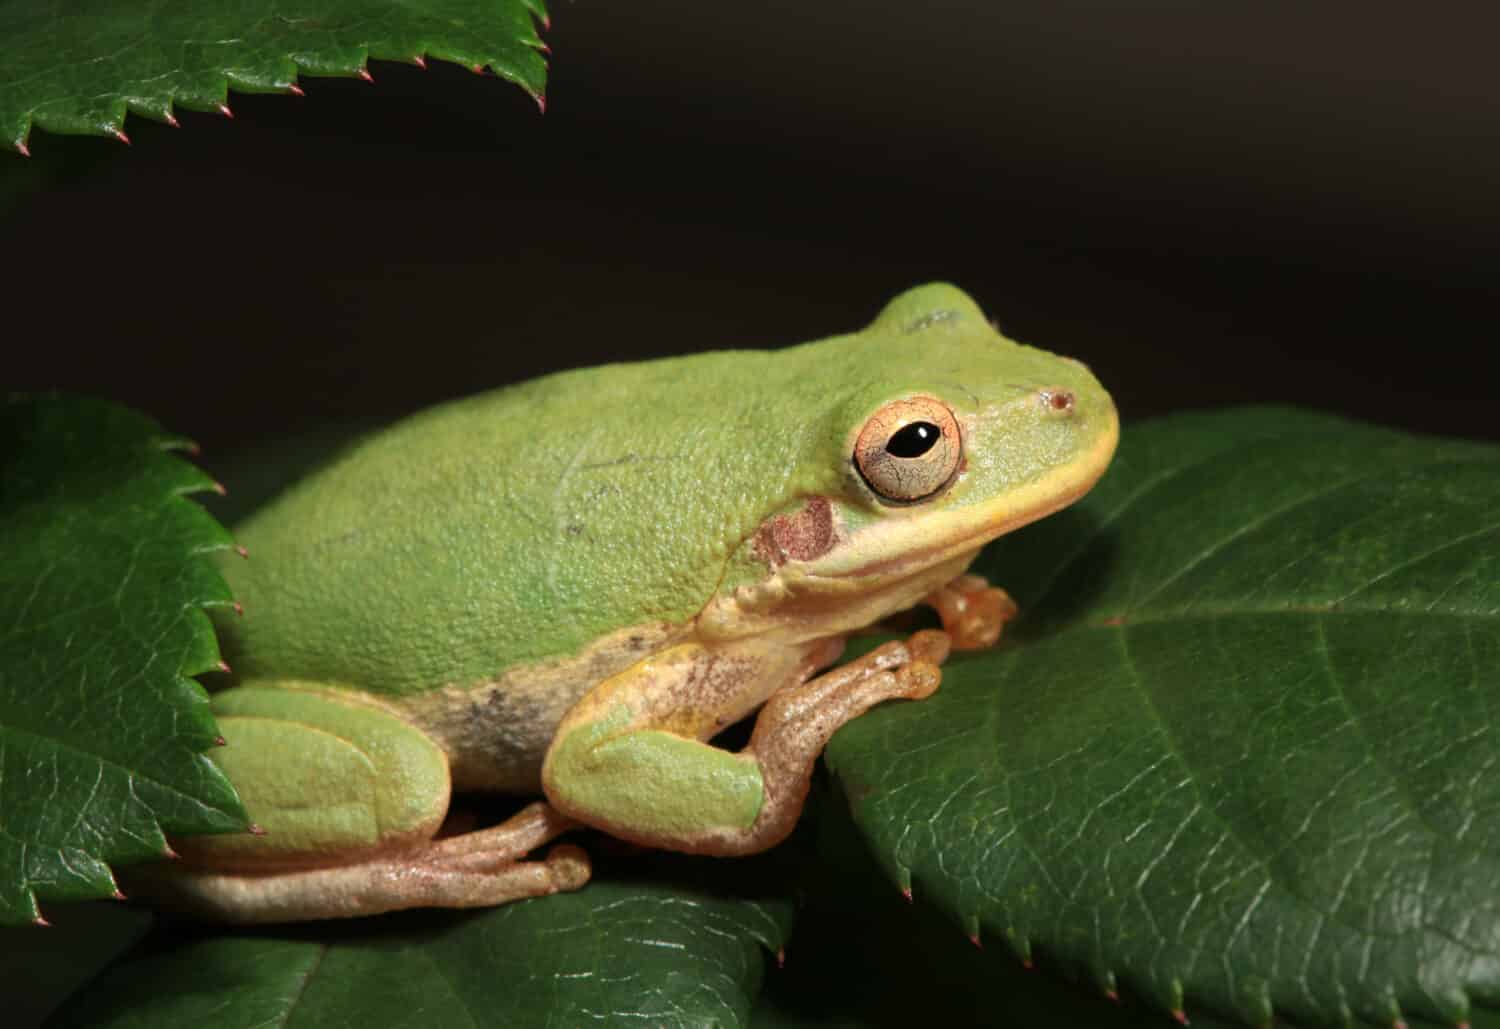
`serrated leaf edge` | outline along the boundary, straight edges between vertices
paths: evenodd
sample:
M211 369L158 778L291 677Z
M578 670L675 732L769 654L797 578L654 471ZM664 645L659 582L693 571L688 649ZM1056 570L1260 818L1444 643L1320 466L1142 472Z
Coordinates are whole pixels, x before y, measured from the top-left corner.
M274 80L259 79L234 68L224 68L216 104L210 109L202 109L180 94L164 98L120 97L117 114L84 131L50 130L58 134L111 137L128 146L131 141L124 128L129 112L179 129L180 123L175 114L175 106L207 113L215 110L229 119L235 117L229 103L231 88L237 92L305 96L299 83L302 76L357 78L375 81L367 66L373 60L410 63L425 69L429 57L465 67L482 76L487 70L497 77L523 88L545 114L546 93L533 88L521 73L505 64L468 62L461 57L429 48L425 53L411 54L374 52L367 46L358 48L359 58L350 64L317 60L307 55L290 54L283 64L290 72ZM36 108L26 111L19 134L10 141L13 150L22 157L32 156L29 146ZM520 0L544 31L550 28L550 18L541 0ZM540 53L544 61L552 50L533 30L532 35L518 37L515 41Z
M195 493L223 492L223 487L198 465L176 456L179 451L197 455L199 448L195 441L183 436L162 435L144 441L147 447L154 446L181 469L193 472L199 480L171 488L166 495L168 501L191 505L194 510L190 517L205 520L222 534L222 541L204 543L186 550L188 560L203 560L210 554L232 549L235 545L232 535L203 507L190 499ZM191 600L185 606L196 609L195 630L217 662L221 663L219 641L206 609L234 605L227 582L219 571L210 566L211 573L223 587L224 599ZM51 744L87 757L103 766L118 769L132 779L137 779L201 808L206 807L176 786L121 767L109 758L60 740L48 740ZM105 873L107 882L94 897L77 899L125 899L119 888L115 873L119 864L101 854L95 855L82 851L90 863L97 863ZM185 687L207 706L210 694L196 676L218 668L218 664L211 662L200 669L176 668L172 673L178 687ZM51 924L41 913L39 898L29 879L24 886L29 926L48 929ZM162 821L152 812L154 836L140 841L166 858L173 856ZM198 764L205 775L222 781L237 804L241 802L232 783L207 756L207 747L197 753ZM212 737L219 732L211 711L206 710ZM242 819L248 824L241 807Z

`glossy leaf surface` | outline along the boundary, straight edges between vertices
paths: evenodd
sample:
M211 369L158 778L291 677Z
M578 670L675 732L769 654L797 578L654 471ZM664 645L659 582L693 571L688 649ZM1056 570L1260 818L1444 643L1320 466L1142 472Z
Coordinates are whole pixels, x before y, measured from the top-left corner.
M580 891L474 913L424 912L263 932L159 936L151 946L109 970L60 1013L53 1025L164 1028L214 1025L218 1027L364 1025L383 1027L541 1025L745 1026L769 950L780 948L789 927L789 905L723 896L674 884L600 881Z
M861 826L892 876L991 944L1070 968L1100 991L1130 988L1166 1010L1209 1009L1262 1025L1274 1015L1320 1024L1351 1017L1386 1026L1409 1014L1452 1025L1471 1018L1471 1004L1500 1001L1500 744L1493 730L1500 699L1500 449L1402 434L1290 410L1250 410L1168 418L1127 429L1115 468L1080 506L999 542L976 567L1015 593L1024 615L1000 650L952 662L938 695L923 704L881 708L841 731L827 752Z
M72 900L110 896L116 888L109 864L160 857L167 847L163 833L225 831L244 827L243 813L231 786L203 755L217 734L203 689L189 677L217 666L218 648L203 606L229 603L227 586L204 554L230 546L230 536L187 494L212 488L212 479L168 450L186 445L138 413L84 397L22 395L0 402L0 819L0 925L37 919L37 899Z

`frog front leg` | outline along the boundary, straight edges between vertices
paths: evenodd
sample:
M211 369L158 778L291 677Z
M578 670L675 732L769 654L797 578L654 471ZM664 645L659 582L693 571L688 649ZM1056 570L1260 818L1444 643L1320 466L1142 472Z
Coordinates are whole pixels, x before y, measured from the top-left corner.
M280 686L241 687L216 695L212 703L227 745L211 755L234 784L257 828L251 833L174 838L182 861L141 867L128 886L130 893L205 917L239 923L278 922L368 915L415 907L477 907L578 888L590 877L588 859L578 847L558 845L542 860L524 860L527 854L577 825L542 803L534 803L498 826L434 840L447 812L450 793L448 758L422 731L385 711L338 691Z
M945 633L928 630L880 647L861 658L809 680L808 676L834 659L843 647L840 639L791 648L758 647L752 641L722 651L689 642L642 662L598 686L575 705L561 724L543 765L543 783L548 799L560 813L640 844L697 853L736 856L765 850L787 837L800 814L816 759L831 736L843 724L888 698L921 699L935 691L950 644ZM763 702L749 745L736 754L703 742Z

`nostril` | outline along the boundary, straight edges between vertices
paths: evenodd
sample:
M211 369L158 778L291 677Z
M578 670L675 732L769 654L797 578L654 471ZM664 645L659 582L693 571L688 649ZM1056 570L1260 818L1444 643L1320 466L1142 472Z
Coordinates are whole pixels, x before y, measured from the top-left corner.
M1067 413L1073 410L1075 403L1075 397L1073 393L1065 390L1044 389L1039 393L1043 405L1048 411L1058 413Z

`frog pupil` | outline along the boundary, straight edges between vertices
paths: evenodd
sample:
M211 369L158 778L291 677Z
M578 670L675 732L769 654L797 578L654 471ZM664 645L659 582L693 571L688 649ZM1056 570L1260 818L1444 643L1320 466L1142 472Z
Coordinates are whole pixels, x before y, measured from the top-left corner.
M917 421L907 425L891 436L884 449L895 458L918 458L932 448L940 437L941 431L933 422Z

